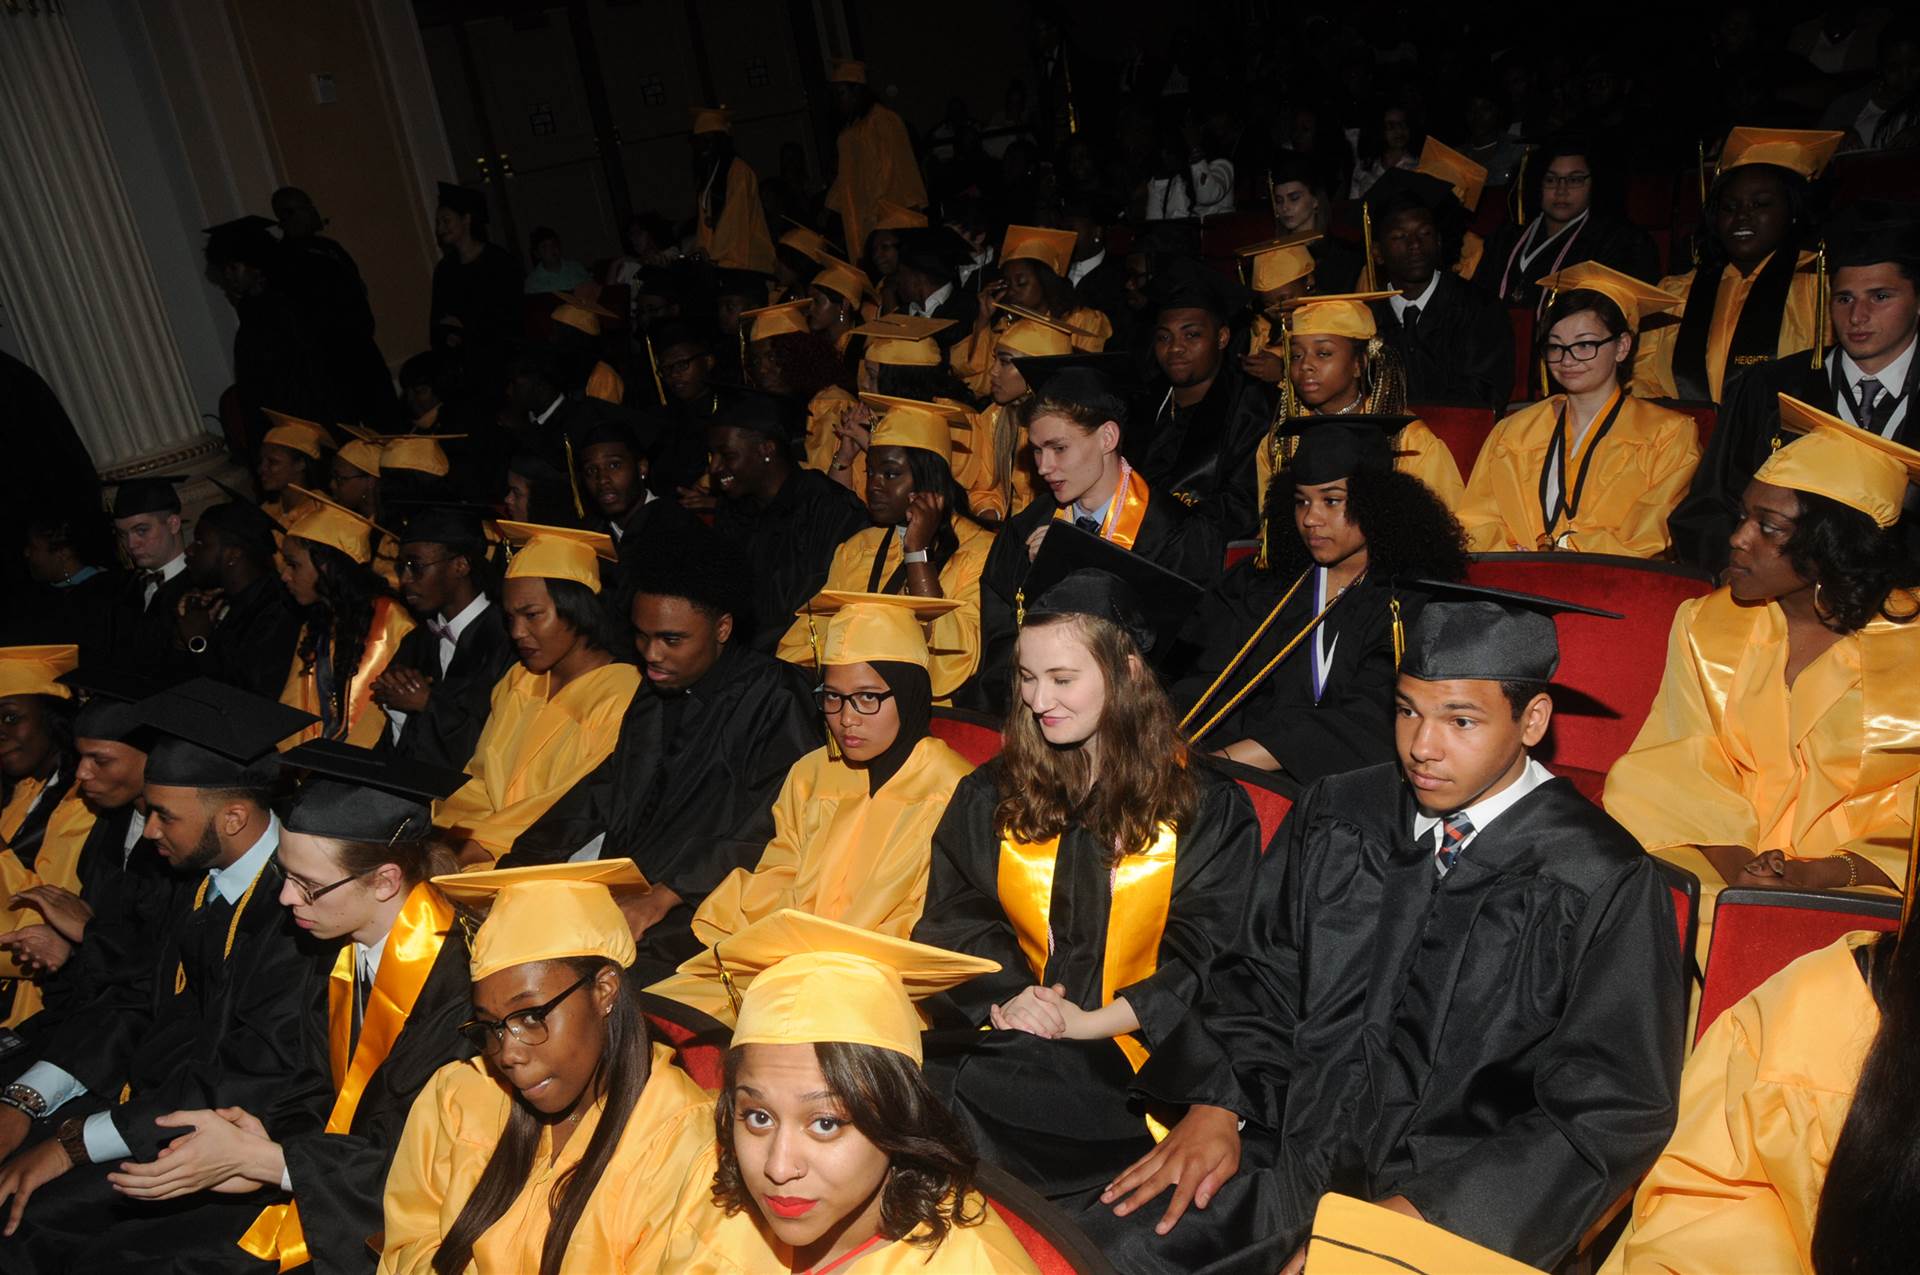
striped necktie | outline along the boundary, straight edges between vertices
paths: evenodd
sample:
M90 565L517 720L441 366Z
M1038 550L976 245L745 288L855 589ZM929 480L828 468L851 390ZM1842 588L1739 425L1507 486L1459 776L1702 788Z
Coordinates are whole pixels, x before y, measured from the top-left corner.
M1443 817L1433 831L1435 863L1440 876L1444 877L1455 864L1463 850L1465 841L1474 832L1474 826L1470 818L1462 811L1457 811Z

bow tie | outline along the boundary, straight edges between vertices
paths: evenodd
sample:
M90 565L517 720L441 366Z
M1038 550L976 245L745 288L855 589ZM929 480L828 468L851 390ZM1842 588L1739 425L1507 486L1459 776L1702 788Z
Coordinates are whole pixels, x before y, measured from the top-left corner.
M428 619L426 626L429 632L437 639L450 642L456 642L456 634L450 624Z

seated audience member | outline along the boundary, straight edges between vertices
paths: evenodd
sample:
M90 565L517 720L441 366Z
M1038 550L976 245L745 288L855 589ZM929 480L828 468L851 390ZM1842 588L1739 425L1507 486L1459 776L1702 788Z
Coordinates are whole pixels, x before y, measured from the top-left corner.
M435 805L435 822L462 842L462 863L490 863L510 851L565 794L600 765L613 750L620 722L640 682L636 670L613 655L623 638L605 608L599 562L613 559L611 539L597 533L502 521L501 532L516 549L503 581L501 607L518 662L493 688L490 706L460 789Z
M862 339L855 385L861 393L940 403L964 409L973 398L946 367L944 354L935 337L949 327L949 322L895 314L882 316L854 330ZM855 399L844 403L827 424L834 443L823 471L864 500L866 491L869 436L879 413L873 404ZM810 418L809 452L813 449L810 433L823 422Z
M1040 486L1028 433L1026 408L1033 392L1022 373L1018 361L1024 358L1043 359L1072 355L1071 331L1064 325L1034 315L1017 319L999 333L988 384L987 402L976 415L975 444L963 467L970 498L978 499L983 487L992 486L992 499L976 508L999 507L1001 524L1028 507Z
M910 228L899 233L899 261L895 276L897 298L905 314L948 323L934 335L944 353L965 336L977 313L977 299L960 285L960 267L971 256L966 241L946 226Z
M1661 289L1687 298L1680 323L1643 340L1633 368L1633 388L1639 396L1720 403L1750 367L1827 342L1827 317L1818 313L1818 282L1813 253L1801 248L1811 229L1808 185L1825 167L1841 140L1841 133L1735 127L1722 146L1717 175L1706 198L1698 240L1699 265L1661 280Z
M434 883L458 905L486 911L470 950L472 1016L462 1029L479 1058L447 1064L432 1076L406 1119L386 1182L380 1275L426 1275L446 1271L515 1275L664 1270L659 1255L675 1237L666 1222L689 1193L688 1169L712 1152L712 1099L673 1062L670 1049L651 1043L630 971L636 948L610 888L645 885L630 863L610 861L473 872L435 878Z
M575 353L579 364L587 367L582 390L583 396L617 406L625 402L625 379L599 355L603 345L603 322L621 318L617 313L599 304L594 298L598 291L590 284L575 290L557 290L553 296L558 303L550 315L554 342L560 349Z
M693 938L710 947L784 907L896 937L905 937L920 918L927 889L929 837L957 783L972 766L930 732L932 697L924 624L958 606L952 600L830 591L813 600L810 608L820 625L819 684L814 696L832 741L795 762L773 802L774 831L753 868L737 868L715 887L692 917ZM717 1009L712 985L677 975L649 990L713 1015Z
M712 1191L695 1194L675 1220L667 1266L686 1275L757 1275L761 1272L860 1268L970 1275L1037 1275L1037 1268L1004 1220L973 1184L979 1161L963 1130L940 1103L921 1073L921 1027L913 1002L994 968L993 964L783 909L687 964L710 979L721 971L740 994L715 1120L714 1152L693 1171ZM830 1139L811 1133L824 1118L836 1122Z
M254 694L277 696L283 685L302 630L302 611L294 602L275 565L277 528L270 518L253 504L235 501L209 507L197 517L186 557L189 591L179 599L177 626L186 654L183 663L200 676L212 677Z
M1537 315L1544 307L1542 286L1534 281L1590 261L1647 283L1658 275L1658 254L1648 234L1610 212L1620 204L1620 192L1608 189L1621 178L1605 165L1604 152L1588 138L1568 136L1549 140L1527 157L1523 207L1536 213L1529 221L1505 221L1489 238L1472 281L1507 305L1534 308Z
M1675 617L1661 689L1633 746L1608 772L1604 805L1649 851L1692 872L1701 882L1699 951L1704 963L1717 893L1725 886L1836 889L1854 886L1900 887L1904 872L1920 759L1900 750L1914 726L1907 704L1908 671L1920 656L1920 574L1896 525L1910 483L1920 476L1920 454L1782 396L1782 425L1804 435L1773 454L1746 489L1742 520L1732 535L1726 586L1681 605Z
M530 235L530 251L534 264L525 277L523 292L531 296L554 292L566 292L591 280L591 275L580 263L565 258L560 235L549 226L537 226Z
M271 410L266 413L272 424L260 443L255 473L262 495L261 508L284 530L303 509L312 493L327 490L332 478L331 459L336 442L324 426Z
M1315 291L1315 261L1309 249L1322 238L1316 230L1299 235L1267 241L1240 249L1238 255L1244 259L1241 272L1252 295L1254 314L1247 331L1245 349L1239 357L1242 372L1267 384L1279 385L1286 377L1286 359L1271 348L1280 344L1285 318L1284 305Z
M1540 352L1546 371L1562 391L1499 421L1484 443L1457 511L1474 552L1560 550L1661 559L1670 550L1667 517L1686 489L1699 459L1698 429L1692 417L1633 398L1623 382L1636 340L1652 320L1678 307L1681 299L1591 262L1540 281L1554 292L1541 326Z
M186 544L176 478L133 479L117 486L110 509L115 538L132 571L118 580L108 618L108 633L103 643L94 635L74 635L81 643L91 643L114 665L173 682L185 674L178 654L180 601L193 585L187 574Z
M1727 394L1690 491L1668 521L1681 559L1717 572L1727 564L1727 539L1738 522L1738 504L1754 472L1782 441L1778 404L1781 393L1907 446L1920 445L1920 417L1912 413L1913 390L1920 377L1920 360L1913 357L1920 325L1920 215L1911 206L1866 200L1839 214L1828 230L1832 343L1819 350L1805 348L1751 368Z
M1286 238L1315 234L1320 236L1308 246L1314 261L1314 286L1318 292L1333 294L1353 292L1359 286L1363 263L1359 250L1326 233L1331 220L1332 202L1328 197L1330 179L1310 157L1291 151L1276 155L1267 175L1277 231Z
M0 1193L10 1210L3 1261L9 1271L140 1270L177 1245L212 1252L215 1237L236 1244L266 1204L288 1200L278 1183L258 1194L206 1193L185 1209L154 1206L119 1195L109 1177L128 1163L151 1165L163 1154L191 1156L194 1128L180 1113L201 1108L244 1108L276 1140L319 1129L330 1099L324 1031L326 984L333 957L308 939L276 899L286 880L275 856L283 828L267 804L278 767L275 744L307 723L309 714L197 678L140 704L142 721L163 735L148 758L144 792L148 822L170 867L198 883L177 897L149 983L139 987L107 987L36 1047L37 1059L6 1092L12 1101L0 1109ZM211 1270L253 1269L238 1249L218 1247L235 1259Z
M1029 602L1017 643L1018 703L1009 711L1005 751L959 785L933 837L933 871L915 940L998 961L999 971L952 990L933 1011L933 1023L986 1031L936 1067L937 1083L987 1159L1051 1197L1080 1197L1101 1187L1154 1144L1154 1127L1126 1097L1135 1072L1204 993L1213 963L1237 930L1260 846L1254 811L1238 786L1192 759L1179 739L1174 712L1147 659L1164 651L1199 591L1143 559L1074 530L1051 535L1028 580Z
M304 609L303 626L280 696L282 702L318 719L296 742L319 736L371 748L385 735L389 724L385 709L375 700L371 691L416 623L371 568L373 524L365 518L309 491L302 507L280 542L280 576L295 605Z
M824 582L838 544L869 524L864 506L851 492L816 470L798 468L794 459L798 421L786 402L758 393L728 405L708 429L711 480L717 497L713 526L752 566L752 605L744 638L755 649L772 654L793 617Z
M947 704L980 670L980 576L995 537L977 522L952 472L953 432L967 427L968 415L963 407L869 394L862 400L884 414L872 428L867 453L869 461L865 495L872 526L850 537L835 550L824 588L840 592L903 594L918 598L950 598L960 605L932 620L928 641L934 702ZM777 650L780 658L805 667L813 666L812 617L802 613L787 630Z
M428 801L458 785L460 773L406 762L386 763L361 749L315 742L290 751L285 761L312 774L293 801L274 857L285 877L278 898L299 928L324 944L344 941L332 963L327 1006L328 1063L334 1094L325 1129L272 1136L245 1107L188 1110L167 1118L192 1132L155 1161L123 1164L108 1180L125 1200L190 1206L212 1191L241 1198L290 1191L293 1201L268 1205L237 1244L242 1255L320 1270L372 1271L378 1257L366 1243L381 1227L381 1198L390 1157L415 1097L439 1067L472 1056L459 1027L470 1014L466 948L451 905L427 879L438 859L451 866L451 854L431 840ZM231 1237L213 1232L196 1242L182 1235L166 1251L171 1261L235 1265Z
M649 555L666 526L680 527L695 520L677 501L656 496L649 486L650 461L636 431L624 421L604 421L582 430L574 446L578 485L584 504L614 541L622 563Z
M356 427L346 427L353 436L331 455L326 496L336 504L374 525L370 538L373 551L370 567L389 591L398 591L398 575L394 565L395 547L393 539L379 524L383 516L384 489L381 439L370 432Z
M808 328L809 301L798 299L743 313L743 323L749 322L744 371L747 384L753 389L783 399L804 403L806 414L805 442L797 458L807 467L825 473L832 471L841 441L840 420L857 401L844 360L829 339Z
M1082 302L1066 278L1076 237L1073 231L1014 225L1007 228L999 256L1000 280L980 289L973 332L953 347L950 360L955 371L974 393L983 393L993 365L998 335L995 324L1015 317L1011 311L996 315L995 301L1004 301L1019 309L1054 321L1070 328L1075 351L1098 353L1112 334L1111 324L1100 311Z
M1287 842L1260 861L1243 930L1211 975L1211 993L1142 1069L1135 1092L1187 1110L1168 1138L1116 1180L1083 1219L1123 1270L1195 1269L1218 1257L1238 1269L1293 1270L1322 1194L1347 1193L1420 1218L1531 1266L1551 1267L1648 1166L1673 1128L1686 1006L1668 887L1631 835L1528 754L1544 738L1554 709L1548 685L1559 661L1551 611L1583 608L1525 595L1438 584L1411 632L1396 691L1398 762L1327 777L1309 788L1286 820Z
M515 455L509 463L501 504L509 520L546 526L577 527L584 517L583 509L576 507L572 480L563 466L555 463L542 452L524 451Z
M116 606L120 604L124 576L106 565L114 561L111 541L112 525L104 511L48 506L28 511L24 521L25 540L23 550L29 587L6 596L9 612L0 622L0 641L10 644L66 643L80 645L82 662L105 663L111 656Z
M407 359L399 368L397 378L410 429L417 433L428 433L443 428L441 418L449 390L448 360L436 351L424 351Z
M41 997L12 949L12 936L39 919L32 909L15 897L38 884L55 884L70 891L78 887L77 859L94 817L77 790L73 693L62 678L76 669L79 648L69 645L0 647L0 783L7 797L0 809L0 1026L13 1027L38 1010Z
M853 329L863 321L864 307L876 300L873 285L862 271L846 262L827 255L809 283L809 305L806 315L809 330L832 342L838 356L847 357Z
M1393 759L1393 688L1405 624L1412 622L1416 607L1392 587L1397 579L1459 580L1467 568L1461 527L1424 483L1394 469L1392 438L1404 417L1321 416L1290 421L1299 441L1285 467L1274 475L1263 555L1235 566L1208 593L1190 626L1204 647L1191 675L1172 690L1190 741L1219 756L1304 781Z
M1383 286L1398 294L1372 303L1379 330L1405 369L1407 395L1415 403L1486 405L1497 412L1505 406L1513 381L1512 329L1500 303L1451 272L1464 234L1465 212L1447 183L1427 175L1395 171L1382 178L1367 197L1373 228L1373 256Z
M489 715L493 690L515 661L515 648L508 636L483 524L472 510L429 506L412 515L399 533L397 563L402 598L421 624L403 638L392 662L372 686L372 698L387 712L390 728L382 744L403 757L440 767L463 769L472 757Z

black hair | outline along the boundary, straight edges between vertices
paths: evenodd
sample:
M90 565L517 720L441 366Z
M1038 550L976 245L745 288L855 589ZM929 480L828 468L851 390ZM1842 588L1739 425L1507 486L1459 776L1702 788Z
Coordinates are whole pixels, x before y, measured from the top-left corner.
M1866 513L1824 496L1795 489L1802 511L1782 550L1798 575L1817 585L1816 607L1822 623L1833 632L1850 635L1878 617L1904 624L1920 613L1920 601L1908 595L1896 606L1895 595L1920 586L1920 566L1908 555L1901 527L1881 528Z
M554 229L548 226L542 225L534 228L530 236L530 249L537 254L538 250L543 243L550 241L559 241L560 237Z
M1509 706L1513 721L1519 722L1528 704L1537 696L1547 691L1548 683L1528 680L1500 680L1498 685Z
M595 423L583 431L573 446L577 463L584 463L584 454L588 448L600 445L617 445L626 447L636 459L648 459L648 451L642 444L638 434L628 422L621 420L604 420Z
M1613 339L1627 334L1631 339L1626 360L1614 367L1615 377L1623 383L1629 379L1638 342L1618 304L1604 293L1591 289L1573 289L1557 294L1536 329L1534 357L1544 360L1546 346L1552 329L1565 319L1584 312L1593 312Z
M576 528L582 523L573 503L572 490L566 473L544 456L530 452L522 452L515 455L509 463L509 473L518 475L527 481L530 493L526 520L535 524Z
M1397 110L1406 116L1409 136L1406 146L1408 152L1417 155L1422 149L1426 135L1424 126L1417 113L1407 102L1396 100L1382 101L1362 125L1358 133L1357 152L1361 160L1376 161L1383 156L1385 148L1384 119L1387 112Z
M223 547L237 551L256 572L265 573L271 570L277 548L272 521L255 507L230 501L210 507L201 513L196 522L196 534L212 533Z
M635 559L625 573L628 598L642 594L684 599L711 619L732 615L738 628L750 618L749 568L744 555L735 545L700 525L666 531L644 556Z
M1624 183L1616 179L1617 167L1610 148L1595 138L1567 132L1550 138L1527 157L1524 189L1522 193L1523 207L1529 219L1537 214L1542 205L1545 177L1548 168L1554 160L1577 155L1586 161L1589 174L1589 209L1595 212L1617 213L1624 207L1625 197Z
M1454 581L1465 579L1468 561L1466 535L1458 520L1420 479L1393 469L1362 467L1347 478L1348 512L1367 541L1368 576L1380 581L1415 578ZM1296 482L1290 469L1276 470L1268 488L1266 505L1269 572L1288 580L1296 578L1314 563L1292 519Z
M1789 211L1789 227L1778 251L1791 251L1797 248L1812 220L1812 196L1808 180L1791 170L1774 164L1746 164L1724 171L1715 178L1703 205L1696 243L1698 258L1697 277L1712 277L1729 262L1729 258L1715 231L1719 203L1733 179L1744 170L1763 170L1777 178L1784 192Z
M1394 219L1403 213L1418 212L1426 215L1433 225L1441 245L1440 271L1450 270L1459 259L1468 227L1464 208L1455 201L1449 201L1437 210L1410 189L1397 189L1380 199L1370 201L1376 247Z
M977 523L968 494L955 478L950 463L935 453L919 447L898 445L905 458L915 493L930 493L944 496L949 517L937 529L929 553L929 564L938 573L959 549L958 539L950 519L956 515Z
M702 354L713 354L714 343L709 332L703 326L681 320L669 320L649 329L648 339L656 359L664 357L668 350L676 346L684 345L696 347Z
M1019 258L1033 269L1041 291L1044 308L1051 317L1063 319L1081 306L1072 284L1045 262L1031 258Z
M113 561L115 556L114 540L111 522L102 511L92 508L85 509L41 507L30 511L27 522L28 534L42 538L52 550L71 550L83 565L99 566Z
M371 633L377 600L387 592L385 584L368 565L360 563L333 546L302 539L317 572L317 598L309 608L297 651L303 673L314 671L321 634L327 634L334 703L329 708L335 728L344 737L348 723L352 680L357 673Z
M912 399L923 402L947 399L971 406L975 397L955 376L948 366L905 365L881 363L875 365L877 392L889 396Z
M580 635L591 649L611 653L623 648L624 636L600 595L581 583L569 579L543 578L557 617Z
M659 213L649 210L644 210L629 216L623 226L621 247L623 251L630 252L633 233L636 229L644 230L659 249L671 246L674 240L673 228Z

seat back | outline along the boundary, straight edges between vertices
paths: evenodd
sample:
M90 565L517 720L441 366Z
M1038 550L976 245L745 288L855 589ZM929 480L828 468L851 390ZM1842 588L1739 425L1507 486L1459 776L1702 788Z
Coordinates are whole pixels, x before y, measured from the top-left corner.
M1597 801L1607 770L1630 747L1648 713L1664 672L1667 641L1676 609L1682 601L1708 593L1713 586L1705 574L1686 567L1617 556L1563 553L1480 554L1470 563L1467 578L1470 583L1545 595L1624 614L1618 622L1574 613L1556 616L1561 661L1553 684L1562 691L1546 744L1535 755Z
M705 1017L685 1006L648 993L641 993L648 1031L652 1038L673 1048L678 1064L697 1083L710 1092L718 1092L724 1081L725 1058L730 1032L718 1022L699 1023L694 1020Z
M975 1184L1005 1222L1042 1275L1115 1275L1114 1268L1066 1212L1017 1179L989 1163L980 1162Z
M1697 1039L1719 1016L1796 958L1828 945L1853 930L1895 931L1900 923L1899 898L1838 892L1773 889L1727 888L1718 896L1698 1016Z
M1683 969L1683 981L1689 985L1698 974L1695 952L1698 930L1700 882L1693 874L1675 865L1656 858L1654 862L1656 869L1668 884L1674 911Z
M1296 781L1286 776L1265 771L1223 758L1208 756L1204 760L1207 765L1235 780L1249 798L1259 823L1261 843L1263 854L1274 845L1282 824L1298 797L1300 789Z
M1482 406L1428 405L1410 405L1406 411L1422 420L1451 451L1464 481L1469 479L1478 454L1494 424L1494 415L1491 409Z
M1657 405L1689 416L1695 421L1700 447L1704 452L1717 426L1717 406L1710 402L1692 401L1662 398L1655 401Z
M1002 735L998 721L984 714L958 708L934 707L929 732L948 745L977 768L996 757L1002 748Z
M1540 397L1540 387L1536 372L1536 316L1532 306L1514 306L1507 309L1513 337L1514 375L1509 401L1514 403L1531 402Z
M1241 563L1250 559L1258 553L1260 541L1256 540L1235 540L1227 544L1224 556L1224 570L1230 570Z

